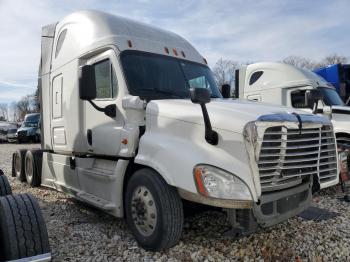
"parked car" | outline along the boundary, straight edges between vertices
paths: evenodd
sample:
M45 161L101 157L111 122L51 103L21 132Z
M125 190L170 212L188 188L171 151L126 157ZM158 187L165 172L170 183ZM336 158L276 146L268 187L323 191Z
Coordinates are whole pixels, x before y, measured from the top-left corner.
M17 138L17 128L9 128L7 131L7 140L9 143L13 143L18 141Z
M7 141L7 128L3 127L0 127L0 142L4 142Z
M0 121L0 141L2 142L6 142L8 141L7 137L8 131L10 129L18 128L17 127L15 123L2 121L1 123Z
M19 143L26 142L39 142L41 141L40 120L40 113L32 113L26 115L24 120L19 129L18 127L17 134L17 139Z
M125 217L130 229L141 247L155 252L175 245L181 238L184 220L182 200L223 208L227 212L231 224L243 234L255 232L258 228L272 226L293 216L306 209L310 204L312 196L311 189L313 183L320 183L323 188L339 183L336 163L323 178L319 168L320 159L331 162L336 156L336 145L328 146L328 140L314 141L321 136L335 141L332 123L326 118L283 107L224 99L205 60L191 44L176 34L124 18L95 11L82 11L71 14L59 22L44 27L42 31L42 49L38 83L41 99L43 141L41 150L21 150L14 154L15 175L22 181L26 181L32 186L42 185L65 192L116 217ZM310 159L309 152L319 152Z

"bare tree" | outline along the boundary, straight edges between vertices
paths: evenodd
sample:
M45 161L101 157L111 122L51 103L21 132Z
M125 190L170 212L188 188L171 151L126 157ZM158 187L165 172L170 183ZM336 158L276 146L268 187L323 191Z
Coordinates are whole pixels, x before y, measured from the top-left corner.
M301 68L312 70L315 68L316 64L311 60L310 59L299 56L288 56L282 60L282 62L288 64Z
M40 102L39 93L39 89L37 86L37 88L33 95L32 94L33 104L34 110L35 112L39 112L40 110Z
M18 116L19 120L23 120L26 114L33 112L33 96L31 95L27 95L23 97L17 102L17 104Z
M232 84L234 80L235 74L235 69L240 65L236 62L231 60L225 60L221 58L216 62L216 63L214 67L213 68L213 73L218 86L220 86L224 84Z
M332 54L327 56L318 64L318 67L327 66L327 65L331 65L340 63L343 64L347 63L347 59L348 60L345 56L341 56L336 54Z
M19 120L18 117L19 114L18 113L17 102L12 102L9 107L10 111L9 113L9 117L12 121L17 122Z
M0 116L3 121L9 120L8 119L8 104L6 103L0 103Z

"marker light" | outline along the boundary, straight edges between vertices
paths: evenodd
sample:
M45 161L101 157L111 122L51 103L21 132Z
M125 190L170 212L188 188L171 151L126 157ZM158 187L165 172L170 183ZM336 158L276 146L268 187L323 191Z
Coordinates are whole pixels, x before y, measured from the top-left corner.
M177 50L174 48L173 47L173 52L175 56L178 56Z

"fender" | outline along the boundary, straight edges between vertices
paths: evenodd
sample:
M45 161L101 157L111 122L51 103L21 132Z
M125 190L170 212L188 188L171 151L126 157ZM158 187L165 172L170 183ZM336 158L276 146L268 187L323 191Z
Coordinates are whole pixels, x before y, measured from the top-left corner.
M164 132L164 129L152 128L148 129L145 134L141 137L137 156L135 158L135 163L141 164L152 168L158 172L166 181L170 185L193 193L197 193L197 191L193 176L193 169L196 164L206 164L219 167L239 177L248 187L254 201L258 201L261 192L255 188L247 154L242 135L222 130L216 130L219 135L219 142L217 146L209 145L204 138L204 127L201 125L194 125L191 123L179 121L174 121L171 125L179 125Z

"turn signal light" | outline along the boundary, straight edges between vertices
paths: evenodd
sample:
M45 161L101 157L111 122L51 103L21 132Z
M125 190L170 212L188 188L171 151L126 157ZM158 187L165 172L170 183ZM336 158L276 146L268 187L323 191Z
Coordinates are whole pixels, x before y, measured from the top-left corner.
M177 50L174 48L173 47L173 52L175 56L178 56Z
M197 188L200 194L202 194L204 196L208 196L208 194L203 183L202 176L202 168L200 167L195 167L194 170L194 175L196 182Z

